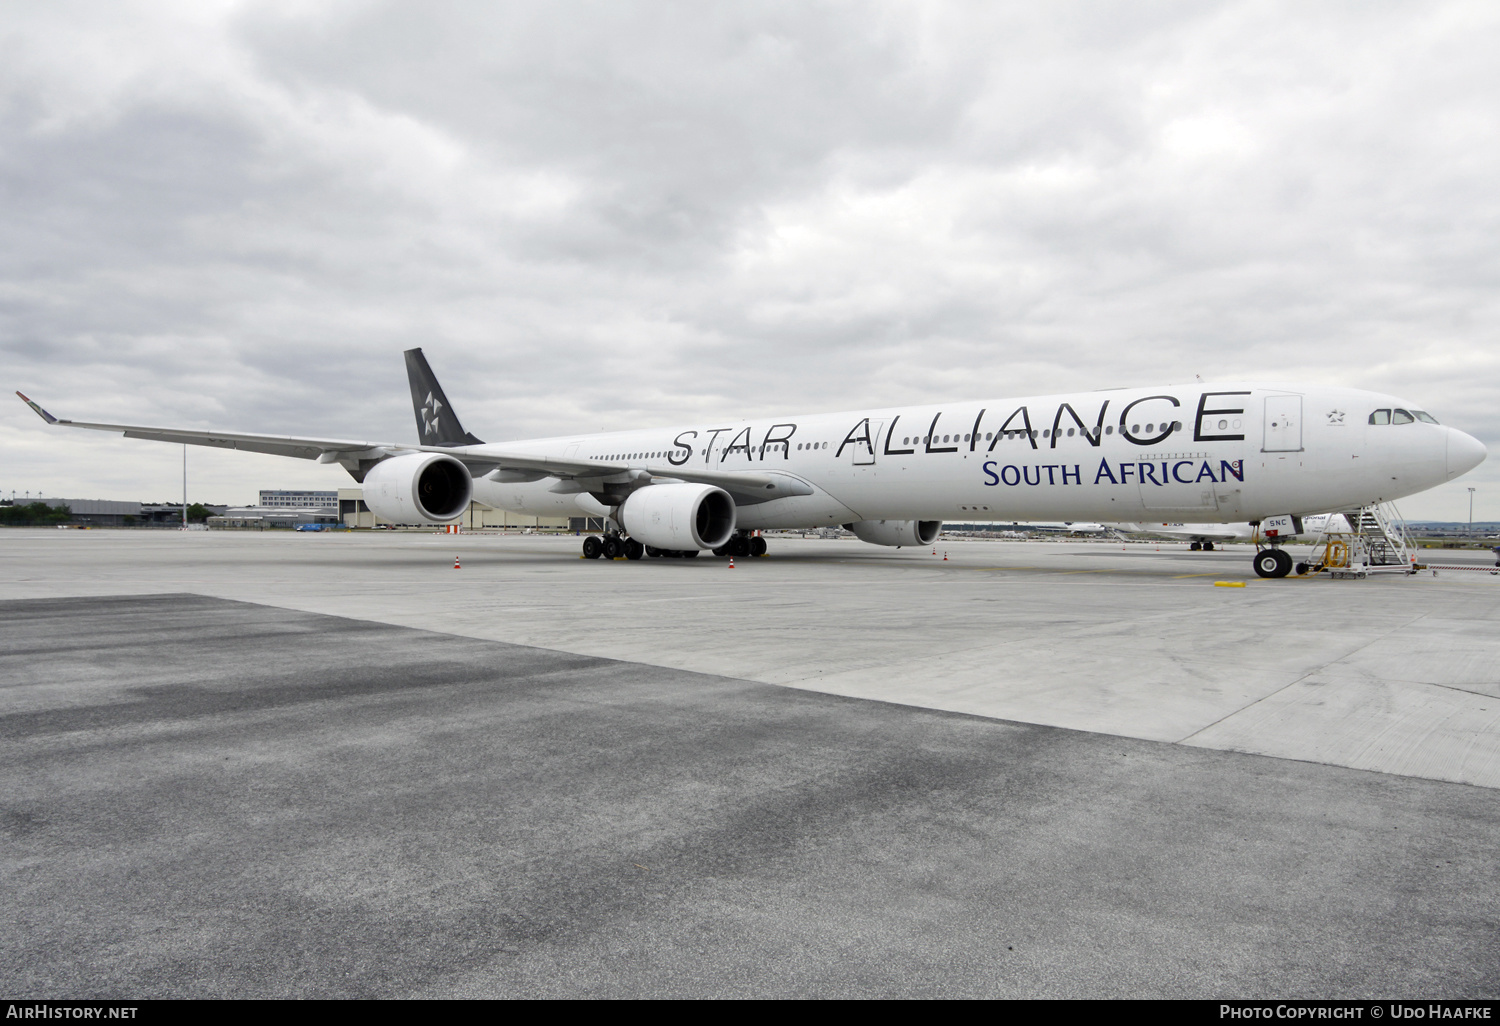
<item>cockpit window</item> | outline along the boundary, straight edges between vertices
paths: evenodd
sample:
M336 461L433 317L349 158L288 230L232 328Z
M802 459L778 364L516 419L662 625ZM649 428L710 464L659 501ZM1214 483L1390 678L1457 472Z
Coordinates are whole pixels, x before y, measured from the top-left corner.
M1439 423L1436 419L1426 412L1420 411L1412 411L1415 417L1421 422L1435 425Z
M1369 419L1369 423L1373 425L1386 425L1390 423L1391 413L1390 409L1380 409L1371 413Z
M1407 410L1397 408L1393 412L1393 418L1392 423L1397 425L1414 423L1415 419Z

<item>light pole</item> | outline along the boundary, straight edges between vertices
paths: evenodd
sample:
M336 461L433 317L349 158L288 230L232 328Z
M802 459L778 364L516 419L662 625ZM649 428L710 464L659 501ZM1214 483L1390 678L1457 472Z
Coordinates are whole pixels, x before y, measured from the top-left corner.
M1476 489L1475 487L1468 487L1469 499L1470 499L1469 520L1469 529L1472 534L1473 528L1473 502Z

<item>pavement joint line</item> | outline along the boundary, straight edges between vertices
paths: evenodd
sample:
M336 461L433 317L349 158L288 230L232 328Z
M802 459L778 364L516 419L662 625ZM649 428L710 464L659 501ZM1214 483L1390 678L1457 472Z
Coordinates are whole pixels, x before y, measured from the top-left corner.
M1357 653L1398 632L1403 631L1425 618L1428 614L1422 613L1408 621L1398 625L1358 645L1337 657L1326 661L1315 668L1307 671L1281 687L1244 706L1223 716L1174 742L1178 744L1187 744L1191 739L1208 730L1279 695L1288 689L1309 679L1323 672L1332 665L1345 661Z
M1057 576L1066 576L1088 574L1106 574L1142 576L1155 578L1176 579L1195 577L1222 577L1222 572L1191 574L1172 574L1162 571L1145 570L1134 568L1099 568L1080 570L1059 570L1054 567L957 567L977 572L986 572L1016 570L1032 570Z
M1413 685L1434 687L1485 698L1500 702L1500 697L1486 692L1476 691L1460 686L1429 681L1411 680L1400 681L1400 682ZM1391 681L1390 677L1385 680Z

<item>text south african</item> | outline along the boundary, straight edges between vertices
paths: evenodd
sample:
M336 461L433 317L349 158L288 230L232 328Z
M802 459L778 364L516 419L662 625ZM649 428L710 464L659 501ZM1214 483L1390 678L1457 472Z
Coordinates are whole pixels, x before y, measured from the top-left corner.
M1113 469L1107 460L1101 460L1092 481L1095 486L1105 481L1112 485L1127 484L1199 484L1205 480L1218 484L1226 483L1232 478L1244 482L1244 469L1241 461L1219 460L1218 477L1210 460L1190 460L1140 461L1117 463ZM1000 467L997 461L986 461L982 466L986 486L1049 485L1083 484L1083 471L1079 464L1007 465Z

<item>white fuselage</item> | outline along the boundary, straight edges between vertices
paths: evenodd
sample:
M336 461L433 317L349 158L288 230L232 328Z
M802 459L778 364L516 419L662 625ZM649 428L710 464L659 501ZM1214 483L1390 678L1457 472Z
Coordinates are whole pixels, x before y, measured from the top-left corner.
M1371 423L1374 411L1418 409L1392 396L1345 388L1198 384L736 421L504 443L504 452L600 461L642 469L661 479L683 469L782 473L805 481L812 493L737 506L740 528L814 527L860 520L994 520L1243 522L1283 513L1305 514L1355 508L1420 492L1469 470L1486 457L1481 442L1435 422ZM601 504L552 478L513 485L484 476L475 481L475 499L495 507L536 514L603 514ZM483 444L464 451L483 454Z

